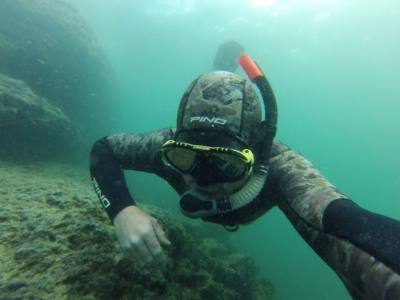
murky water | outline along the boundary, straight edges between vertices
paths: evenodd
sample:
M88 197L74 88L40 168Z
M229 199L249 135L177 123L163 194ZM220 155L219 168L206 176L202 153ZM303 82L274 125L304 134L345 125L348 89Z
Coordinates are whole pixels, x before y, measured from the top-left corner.
M119 132L143 132L175 125L176 112L181 94L189 83L200 74L210 70L215 52L220 43L233 39L243 44L265 71L277 96L279 107L278 138L302 153L317 166L320 171L344 192L363 207L396 218L400 217L399 191L400 141L400 86L397 81L400 68L399 50L400 46L400 5L397 1L295 0L212 1L168 0L135 1L75 0L78 9L93 28L113 67L118 84L114 100L118 115L108 133ZM351 299L339 279L298 235L280 211L274 209L255 223L231 235L240 250L254 257L263 273L275 283L277 299ZM152 176L134 173L128 177L131 188L141 201L157 204L176 212L178 196L163 182Z

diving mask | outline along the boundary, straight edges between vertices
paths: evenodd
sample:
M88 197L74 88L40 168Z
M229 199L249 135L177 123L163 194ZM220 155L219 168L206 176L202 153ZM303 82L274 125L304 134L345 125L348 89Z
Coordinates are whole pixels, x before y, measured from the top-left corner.
M219 174L220 182L232 182L243 178L249 175L252 170L254 162L254 155L250 149L244 149L240 151L235 149L222 147L212 147L203 145L199 145L181 142L177 142L173 140L168 140L162 147L161 151L164 162L171 166L182 174L194 174L196 169L200 164L210 166L214 172Z

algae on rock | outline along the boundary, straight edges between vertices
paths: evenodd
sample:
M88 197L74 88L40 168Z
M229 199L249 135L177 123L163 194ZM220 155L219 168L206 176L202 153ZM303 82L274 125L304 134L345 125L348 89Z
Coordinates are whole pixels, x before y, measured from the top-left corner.
M135 268L135 263L124 257L116 239L113 228L97 200L87 180L88 175L69 166L53 165L32 165L18 166L0 162L0 197L3 204L0 213L0 299L177 299L272 299L273 291L272 285L258 274L253 261L248 257L236 253L227 245L210 234L206 227L180 223L169 214L154 207L143 207L159 220L172 243L165 251L167 255L167 263L161 267L153 265L146 269Z

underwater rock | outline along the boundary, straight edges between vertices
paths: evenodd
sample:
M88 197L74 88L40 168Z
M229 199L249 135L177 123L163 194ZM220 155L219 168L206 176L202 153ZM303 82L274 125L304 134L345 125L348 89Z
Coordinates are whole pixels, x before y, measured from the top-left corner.
M0 299L156 299L231 300L254 299L267 300L273 298L273 288L270 282L260 276L252 259L238 253L224 241L217 237L223 233L217 225L201 224L201 226L181 223L170 214L155 207L142 207L159 220L172 243L165 251L167 258L166 264L162 266L152 265L147 268L140 268L132 261L124 256L115 235L114 230L90 186L83 178L89 178L87 172L63 165L15 165L0 162L1 191L6 191L8 196L0 211L0 219L5 220L1 225L0 261L1 269ZM65 208L61 209L48 202L48 195L62 198ZM29 200L19 202L18 191L29 191ZM62 184L62 193L57 192Z
M54 195L48 195L47 198L47 203L51 205L56 206L60 208L64 208L64 204L63 204L62 200L61 200Z
M22 80L38 95L59 108L84 134L97 136L99 131L109 125L110 113L112 106L109 95L109 91L112 84L111 73L108 63L99 46L95 36L73 6L69 4L69 0L0 0L0 72L12 78Z
M24 157L31 158L46 157L47 159L55 157L72 156L82 148L79 136L75 127L69 118L65 115L61 109L50 103L44 98L37 95L22 81L13 79L0 73L0 134L1 138L0 159L11 159L16 157L20 159Z

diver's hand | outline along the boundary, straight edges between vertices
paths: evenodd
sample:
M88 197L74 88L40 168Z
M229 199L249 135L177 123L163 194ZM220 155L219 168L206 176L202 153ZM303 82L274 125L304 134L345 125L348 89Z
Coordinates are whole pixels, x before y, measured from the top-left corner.
M118 238L123 248L129 256L135 260L140 265L155 261L160 263L166 260L162 250L161 245L167 246L171 244L158 222L155 218L144 212L135 206L128 206L118 213L114 220L114 224Z

